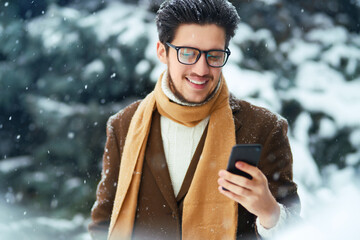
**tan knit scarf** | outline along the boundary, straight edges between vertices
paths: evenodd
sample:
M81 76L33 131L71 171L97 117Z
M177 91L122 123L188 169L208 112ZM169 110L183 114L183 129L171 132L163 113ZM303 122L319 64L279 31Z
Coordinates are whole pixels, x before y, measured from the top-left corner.
M182 106L170 101L163 92L161 88L161 75L153 92L148 95L140 104L131 121L126 139L120 167L119 177L109 231L108 239L131 239L136 211L138 194L145 151L151 124L152 114L156 107L160 114L172 120L187 126L194 126L206 117L210 115L209 125L204 147L190 187L183 204L182 227L182 239L186 240L201 239L235 239L237 227L237 203L225 197L217 191L218 170L227 168L226 167L231 148L235 143L235 130L232 112L229 103L229 93L225 80L222 76L220 88L212 99L204 105L198 106Z

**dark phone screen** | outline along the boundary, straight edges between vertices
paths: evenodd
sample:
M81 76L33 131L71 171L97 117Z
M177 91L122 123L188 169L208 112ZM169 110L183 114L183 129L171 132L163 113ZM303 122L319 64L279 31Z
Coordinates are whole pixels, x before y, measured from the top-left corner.
M235 145L232 149L227 168L228 171L235 174L246 177L249 179L252 179L251 175L240 170L235 167L235 163L239 161L242 161L247 163L253 166L257 166L260 159L261 152L262 146L259 144L238 144L240 145Z

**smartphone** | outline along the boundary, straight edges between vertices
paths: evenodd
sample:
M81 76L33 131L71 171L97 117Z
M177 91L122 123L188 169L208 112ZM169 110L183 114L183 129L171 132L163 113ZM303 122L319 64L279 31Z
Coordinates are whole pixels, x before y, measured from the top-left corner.
M261 151L262 147L261 144L239 144L234 146L233 146L230 157L228 162L227 171L238 175L243 176L249 179L252 179L251 175L240 170L235 167L236 162L241 161L245 162L253 166L257 166L260 159Z

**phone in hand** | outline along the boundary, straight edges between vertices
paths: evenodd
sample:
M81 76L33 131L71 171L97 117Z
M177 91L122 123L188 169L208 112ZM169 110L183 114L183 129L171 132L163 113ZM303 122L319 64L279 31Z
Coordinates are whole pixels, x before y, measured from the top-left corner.
M249 164L253 166L257 166L260 159L261 151L262 147L261 144L238 144L234 146L233 146L230 157L228 162L227 171L238 175L243 176L249 179L252 179L251 175L247 173L242 171L235 167L236 162L241 161L242 161Z

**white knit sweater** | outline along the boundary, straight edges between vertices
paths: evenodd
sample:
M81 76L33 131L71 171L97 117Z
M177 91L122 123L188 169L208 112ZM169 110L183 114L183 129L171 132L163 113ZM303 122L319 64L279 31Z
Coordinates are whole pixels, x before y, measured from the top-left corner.
M191 161L201 137L208 122L210 117L206 118L194 127L188 127L175 122L165 117L161 116L161 132L164 150L170 175L172 181L172 185L174 190L175 196L179 193L181 186Z

